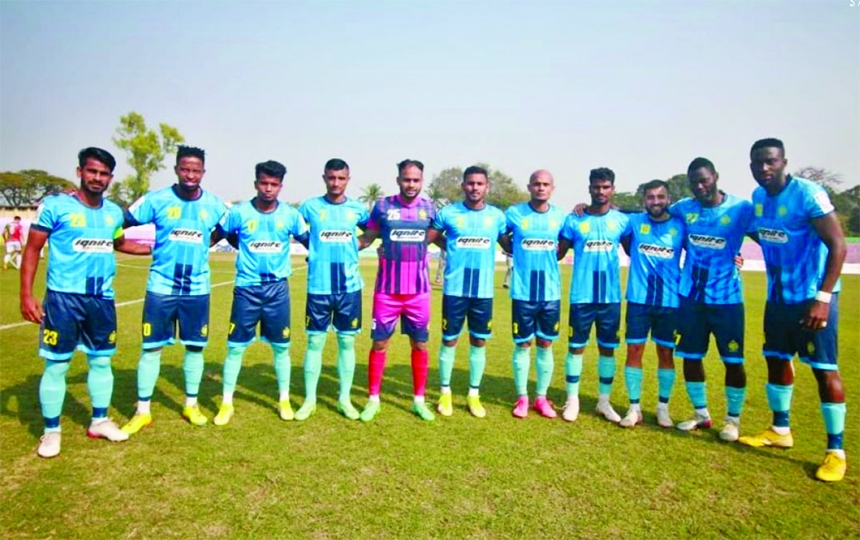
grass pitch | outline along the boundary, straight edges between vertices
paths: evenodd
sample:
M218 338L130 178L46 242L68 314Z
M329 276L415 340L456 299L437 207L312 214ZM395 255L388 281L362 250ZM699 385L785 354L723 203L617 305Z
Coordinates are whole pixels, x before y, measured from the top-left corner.
M643 393L645 424L633 430L621 429L593 415L597 394L596 349L587 350L582 389L582 416L573 424L531 416L521 421L510 416L514 392L511 374L510 305L498 267L494 338L488 342L488 365L481 392L489 418L476 420L464 409L468 375L466 335L462 336L454 373L455 415L425 424L408 412L412 394L408 341L400 335L393 339L383 386L383 408L376 422L369 425L348 421L336 413L335 338L329 334L316 414L304 423L279 421L276 411L276 388L269 347L257 342L248 349L235 398L236 414L229 426L194 428L180 418L183 390L180 347L166 347L153 404L154 425L123 444L89 440L84 436L90 413L84 357L74 357L63 417L63 449L60 457L45 461L34 454L42 426L37 395L42 362L37 356L37 328L33 325L6 327L21 322L17 307L18 273L10 271L0 277L0 471L0 537L9 538L624 538L852 538L860 536L860 396L859 335L860 276L843 276L840 335L840 363L849 402L845 444L850 466L845 481L832 486L815 481L812 476L823 455L825 438L814 380L808 368L798 363L792 419L796 447L789 450L757 450L718 441L715 429L689 434L655 427L656 360L649 344ZM119 352L114 360L115 386L111 415L121 424L134 412L140 319L148 260L122 257L117 282ZM746 272L748 394L741 427L743 435L763 429L770 421L764 390L766 371L760 353L765 274ZM214 288L201 405L211 418L217 410L231 299L232 256L213 255ZM293 338L293 406L300 406L304 392L301 365L305 349L303 260L296 259L292 288ZM375 264L366 260L362 268L365 277L364 332L357 341L358 362L352 399L360 407L365 403L371 296ZM723 368L713 349L706 361L710 410L717 420L724 414ZM438 397L437 360L441 290L435 289L428 400ZM564 403L564 339L556 343L556 367L549 398ZM680 367L670 410L677 421L691 414ZM613 405L622 415L627 407L621 347L613 395ZM571 269L563 267L565 290Z

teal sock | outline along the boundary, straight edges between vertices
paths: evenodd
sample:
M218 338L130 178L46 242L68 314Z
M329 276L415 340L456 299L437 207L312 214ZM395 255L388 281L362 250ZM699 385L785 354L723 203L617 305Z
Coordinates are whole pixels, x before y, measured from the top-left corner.
M726 386L725 391L727 403L727 415L734 417L739 417L742 412L745 400L746 388L742 388Z
M242 365L243 357L246 347L242 346L228 346L228 353L224 361L222 374L223 382L223 391L232 394L235 390L238 378Z
M70 366L70 361L64 361L58 362L56 361L46 360L46 366L40 381L39 394L39 398L46 429L58 430L60 425L60 417L62 412L64 399L66 392L66 375Z
M828 439L827 450L843 450L843 439L846 411L846 407L845 403L821 403L821 409Z
M455 360L455 356L456 348L442 345L439 354L439 362L440 384L441 386L446 387L450 386L451 377Z
M91 399L94 419L102 418L106 418L111 401L114 382L114 378L111 367L111 357L107 356L94 356L88 355L87 359L89 366L87 380L87 386Z
M768 383L766 386L766 393L769 407L773 414L773 427L783 427L788 428L790 425L790 412L793 390L793 385L780 385Z
M351 388L353 383L356 361L356 356L354 347L355 341L355 336L338 334L337 339L338 347L337 366L339 382L339 401L351 401Z
M568 396L578 395L579 393L580 380L583 367L583 356L580 354L575 354L568 352L565 363L566 383L566 387Z
M599 389L599 394L604 395L610 395L616 369L615 359L614 356L606 356L600 355L598 361Z
M471 389L478 389L480 387L486 364L486 349L484 346L478 347L474 346L470 346L469 355L469 366L470 370L469 385Z
M317 387L321 372L322 364L322 354L327 338L327 334L323 333L308 335L308 343L304 363L304 378L305 384L306 402L316 402L316 395Z
M685 385L691 403L695 409L703 409L707 408L706 383L704 382L686 382Z
M202 351L192 351L186 348L183 360L183 370L185 378L185 392L187 397L197 397L204 370L204 357Z
M513 371L515 387L518 396L527 395L527 390L530 362L530 348L515 346L513 356Z
M143 350L139 359L137 370L137 375L138 397L140 401L149 401L153 395L160 370L161 349L149 351Z
M660 403L668 403L671 397L672 392L676 376L676 372L675 369L659 368L657 373L658 381L658 398Z
M291 367L290 348L291 344L288 342L286 343L270 343L273 353L274 360L273 361L278 390L279 394L288 393L290 388L291 378Z
M552 347L537 347L536 356L537 379L536 390L536 395L541 396L546 396L549 387L551 383L554 367L554 359Z
M627 390L630 404L639 404L641 399L641 392L643 377L643 369L640 367L636 367L626 366L624 370L625 376L625 383Z

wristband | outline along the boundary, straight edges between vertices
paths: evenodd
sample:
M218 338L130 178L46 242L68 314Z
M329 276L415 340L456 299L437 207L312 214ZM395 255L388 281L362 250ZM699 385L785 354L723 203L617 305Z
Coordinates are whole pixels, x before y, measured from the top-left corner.
M819 290L815 296L815 300L822 303L829 304L831 301L832 293L827 292Z

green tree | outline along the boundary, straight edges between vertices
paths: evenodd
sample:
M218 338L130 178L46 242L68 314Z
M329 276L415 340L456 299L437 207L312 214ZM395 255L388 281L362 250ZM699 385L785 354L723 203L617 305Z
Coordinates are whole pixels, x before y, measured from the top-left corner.
M113 183L109 194L113 200L122 206L127 206L149 191L152 174L165 168L164 161L166 155L175 152L178 145L184 142L184 138L176 128L164 123L159 124L159 132L148 128L142 115L136 112L132 112L120 118L120 123L112 140L116 146L127 154L127 163L135 172L124 179Z
M5 206L18 208L37 205L47 196L75 188L75 184L65 179L53 176L45 171L32 169L15 172L0 172L0 196Z
M515 183L512 178L499 170L495 170L486 163L477 164L487 170L490 187L486 202L505 210L512 205L529 199L528 192ZM427 189L427 196L439 207L455 202L463 200L464 196L462 189L463 168L452 167L443 170L434 177Z
M824 168L807 166L795 171L792 175L808 179L822 186L828 194L835 208L839 220L846 234L852 236L860 235L860 185L848 189L840 192L838 189L842 182L840 175Z
M369 211L373 208L374 204L381 198L385 196L382 186L377 183L373 183L362 189L362 195L357 199L366 205Z
M454 202L463 200L462 183L463 168L455 167L445 169L436 175L426 189L426 194L434 203L437 208L440 208Z

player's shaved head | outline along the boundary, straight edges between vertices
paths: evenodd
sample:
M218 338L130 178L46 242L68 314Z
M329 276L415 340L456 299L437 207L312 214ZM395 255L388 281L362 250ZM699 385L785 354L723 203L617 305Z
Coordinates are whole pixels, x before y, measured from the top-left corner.
M547 180L552 184L554 181L552 174L546 170L540 169L532 173L529 179L529 183L531 183L538 179L542 179Z

